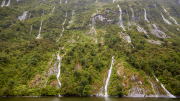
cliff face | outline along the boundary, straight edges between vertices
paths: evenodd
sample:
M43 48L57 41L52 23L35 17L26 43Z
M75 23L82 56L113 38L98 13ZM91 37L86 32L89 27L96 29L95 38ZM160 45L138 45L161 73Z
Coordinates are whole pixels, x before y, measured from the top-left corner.
M0 12L0 78L0 96L26 96L30 95L39 96L51 95L74 96L86 96L93 95L106 97L107 96L149 97L176 97L173 95L180 95L180 43L179 39L180 27L180 0L160 0L156 1L148 0L59 0L12 0L0 0L1 5Z

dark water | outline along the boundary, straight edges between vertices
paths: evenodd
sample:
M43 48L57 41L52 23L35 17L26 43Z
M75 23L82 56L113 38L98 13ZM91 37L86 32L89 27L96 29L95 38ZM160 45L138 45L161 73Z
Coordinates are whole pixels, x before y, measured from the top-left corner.
M167 98L124 98L110 97L106 98L90 97L60 97L62 98L56 97L33 97L35 98L31 97L10 97L6 98L0 98L0 101L180 101L180 98L173 98L175 99Z

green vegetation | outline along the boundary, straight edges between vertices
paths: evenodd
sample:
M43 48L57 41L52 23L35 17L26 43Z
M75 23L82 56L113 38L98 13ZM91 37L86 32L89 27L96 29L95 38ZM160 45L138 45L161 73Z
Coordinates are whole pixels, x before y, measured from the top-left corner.
M117 72L119 63L123 64L125 69L123 74L128 77L124 80L128 80L132 74L139 74L145 83L139 87L146 87L151 91L146 95L154 94L151 86L145 73L153 78L153 74L164 84L168 91L175 95L180 95L180 39L178 30L179 26L174 24L174 21L170 19L168 14L163 11L163 7L167 9L170 15L180 23L180 9L178 4L172 4L172 1L166 0L150 0L124 1L112 3L112 0L98 0L97 4L94 0L69 0L66 5L64 0L60 4L58 0L21 0L17 2L13 0L9 7L1 7L0 10L0 87L0 96L51 96L60 94L64 96L84 96L95 95L99 93L101 88L104 88L107 76L111 63L111 57L115 55L115 64L114 64L108 88L108 94L114 96L118 95L119 96L128 95L131 88L134 82L130 82L125 88L122 84L124 82L123 75L118 75ZM160 30L172 38L159 38L152 34L150 28L150 23L144 21L144 13L143 8L147 8L147 17L150 22L156 24ZM59 87L56 73L49 75L48 74L51 69L57 68L58 64L56 55L60 51L60 56L64 55L61 61L61 73L59 79L61 83L61 87ZM96 17L94 27L96 32L89 34L92 26L92 19L97 13L107 18L101 21ZM119 25L119 10L116 4L119 4L122 9L122 17L126 32ZM28 11L28 17L22 21L18 20L18 16L22 15L24 11ZM137 32L137 25L143 27L148 33L149 37L143 33ZM165 18L172 22L173 22L173 25L166 24L161 17L161 12L164 14ZM40 39L36 39L42 19L43 20ZM153 44L148 42L148 40L157 40L161 42L161 44ZM135 13L135 19L132 21L132 12L129 5L131 5ZM128 43L126 39L122 35L131 37L131 43ZM72 11L75 12L73 21L71 24L70 22L72 18ZM132 26L127 26L129 21ZM157 3L157 9L153 6ZM52 12L53 7L55 7L54 12ZM112 22L107 20L109 19L113 20ZM97 39L97 43L95 43L95 39Z

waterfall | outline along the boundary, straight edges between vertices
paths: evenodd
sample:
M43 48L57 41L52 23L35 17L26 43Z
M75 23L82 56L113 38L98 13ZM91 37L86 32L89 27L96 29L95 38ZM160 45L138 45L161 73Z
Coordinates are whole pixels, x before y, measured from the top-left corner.
M67 0L65 2L67 5Z
M146 9L144 7L144 12L145 10L144 15L144 19L149 23L148 19L147 18Z
M66 20L67 15L67 11L66 10L65 19L63 23L63 26L62 33L60 34L59 41L62 36L64 31L64 27Z
M173 17L169 16L174 22L176 25L179 25L175 19Z
M125 32L125 29L123 25L122 16L122 11L119 5L116 6L119 8L120 15L119 19L120 27L122 27Z
M132 21L134 21L134 12L132 7L131 6L130 4L130 8L132 12Z
M43 20L41 20L41 23L38 36L37 35L36 39L40 39L40 37L41 33L40 35L42 24Z
M143 28L141 28L138 24L137 28L138 32L144 32L149 38L149 35L148 35L146 30Z
M61 3L61 0L60 1L59 3Z
M33 25L31 25L30 35L30 37L32 33L32 29Z
M5 0L3 0L1 6L2 8L5 4Z
M162 13L161 14L163 19L167 24L172 25L172 23L166 19L164 17Z
M176 20L172 17L170 15L164 7L163 10L164 8L164 12L168 13L169 17L173 20L176 25L179 25Z
M10 0L9 0L6 6L10 6Z
M166 13L167 11L167 10L163 8Z
M157 10L157 7L155 3L154 5Z
M22 16L18 16L18 18L21 22L21 20L25 20L27 17L27 15L28 11L25 11Z
M114 56L113 55L112 60L110 70L108 72L108 76L106 80L105 89L105 97L108 97L107 90L108 90L108 86L111 75L112 71L112 67L114 63L113 64L114 60Z
M18 2L19 0L16 1Z
M44 9L43 12L41 16L41 18L44 14Z
M96 1L97 3L97 0Z
M55 8L55 6L52 10L53 11L49 14L50 16L52 12L53 14L53 12ZM43 12L44 12L44 11L43 10Z
M161 82L160 84L161 86L167 94L167 97L173 98L177 98L169 92ZM157 82L158 82L160 81L156 78L155 74L154 76Z
M103 43L103 37L101 37L102 41L102 45Z
M57 61L59 61L58 68L57 73L58 71L57 76L57 78L59 86L60 88L61 86L61 84L59 79L61 71L61 67L60 69L61 65L61 61L64 56L66 53L62 56L60 57L58 52L57 57ZM61 96L59 93L59 98ZM64 49L64 48L65 47L61 48Z
M113 4L115 1L116 0L113 0Z
M148 77L149 81L151 84L151 86L154 92L156 97L158 97L158 95L156 93L153 82L151 81L149 75Z

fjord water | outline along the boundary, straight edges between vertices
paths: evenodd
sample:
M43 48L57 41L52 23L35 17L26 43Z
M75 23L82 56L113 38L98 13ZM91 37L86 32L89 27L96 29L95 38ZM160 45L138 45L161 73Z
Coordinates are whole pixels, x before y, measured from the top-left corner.
M8 97L6 98L0 98L0 101L180 101L180 99L178 98L171 98L173 99L169 98L126 98L110 97Z

